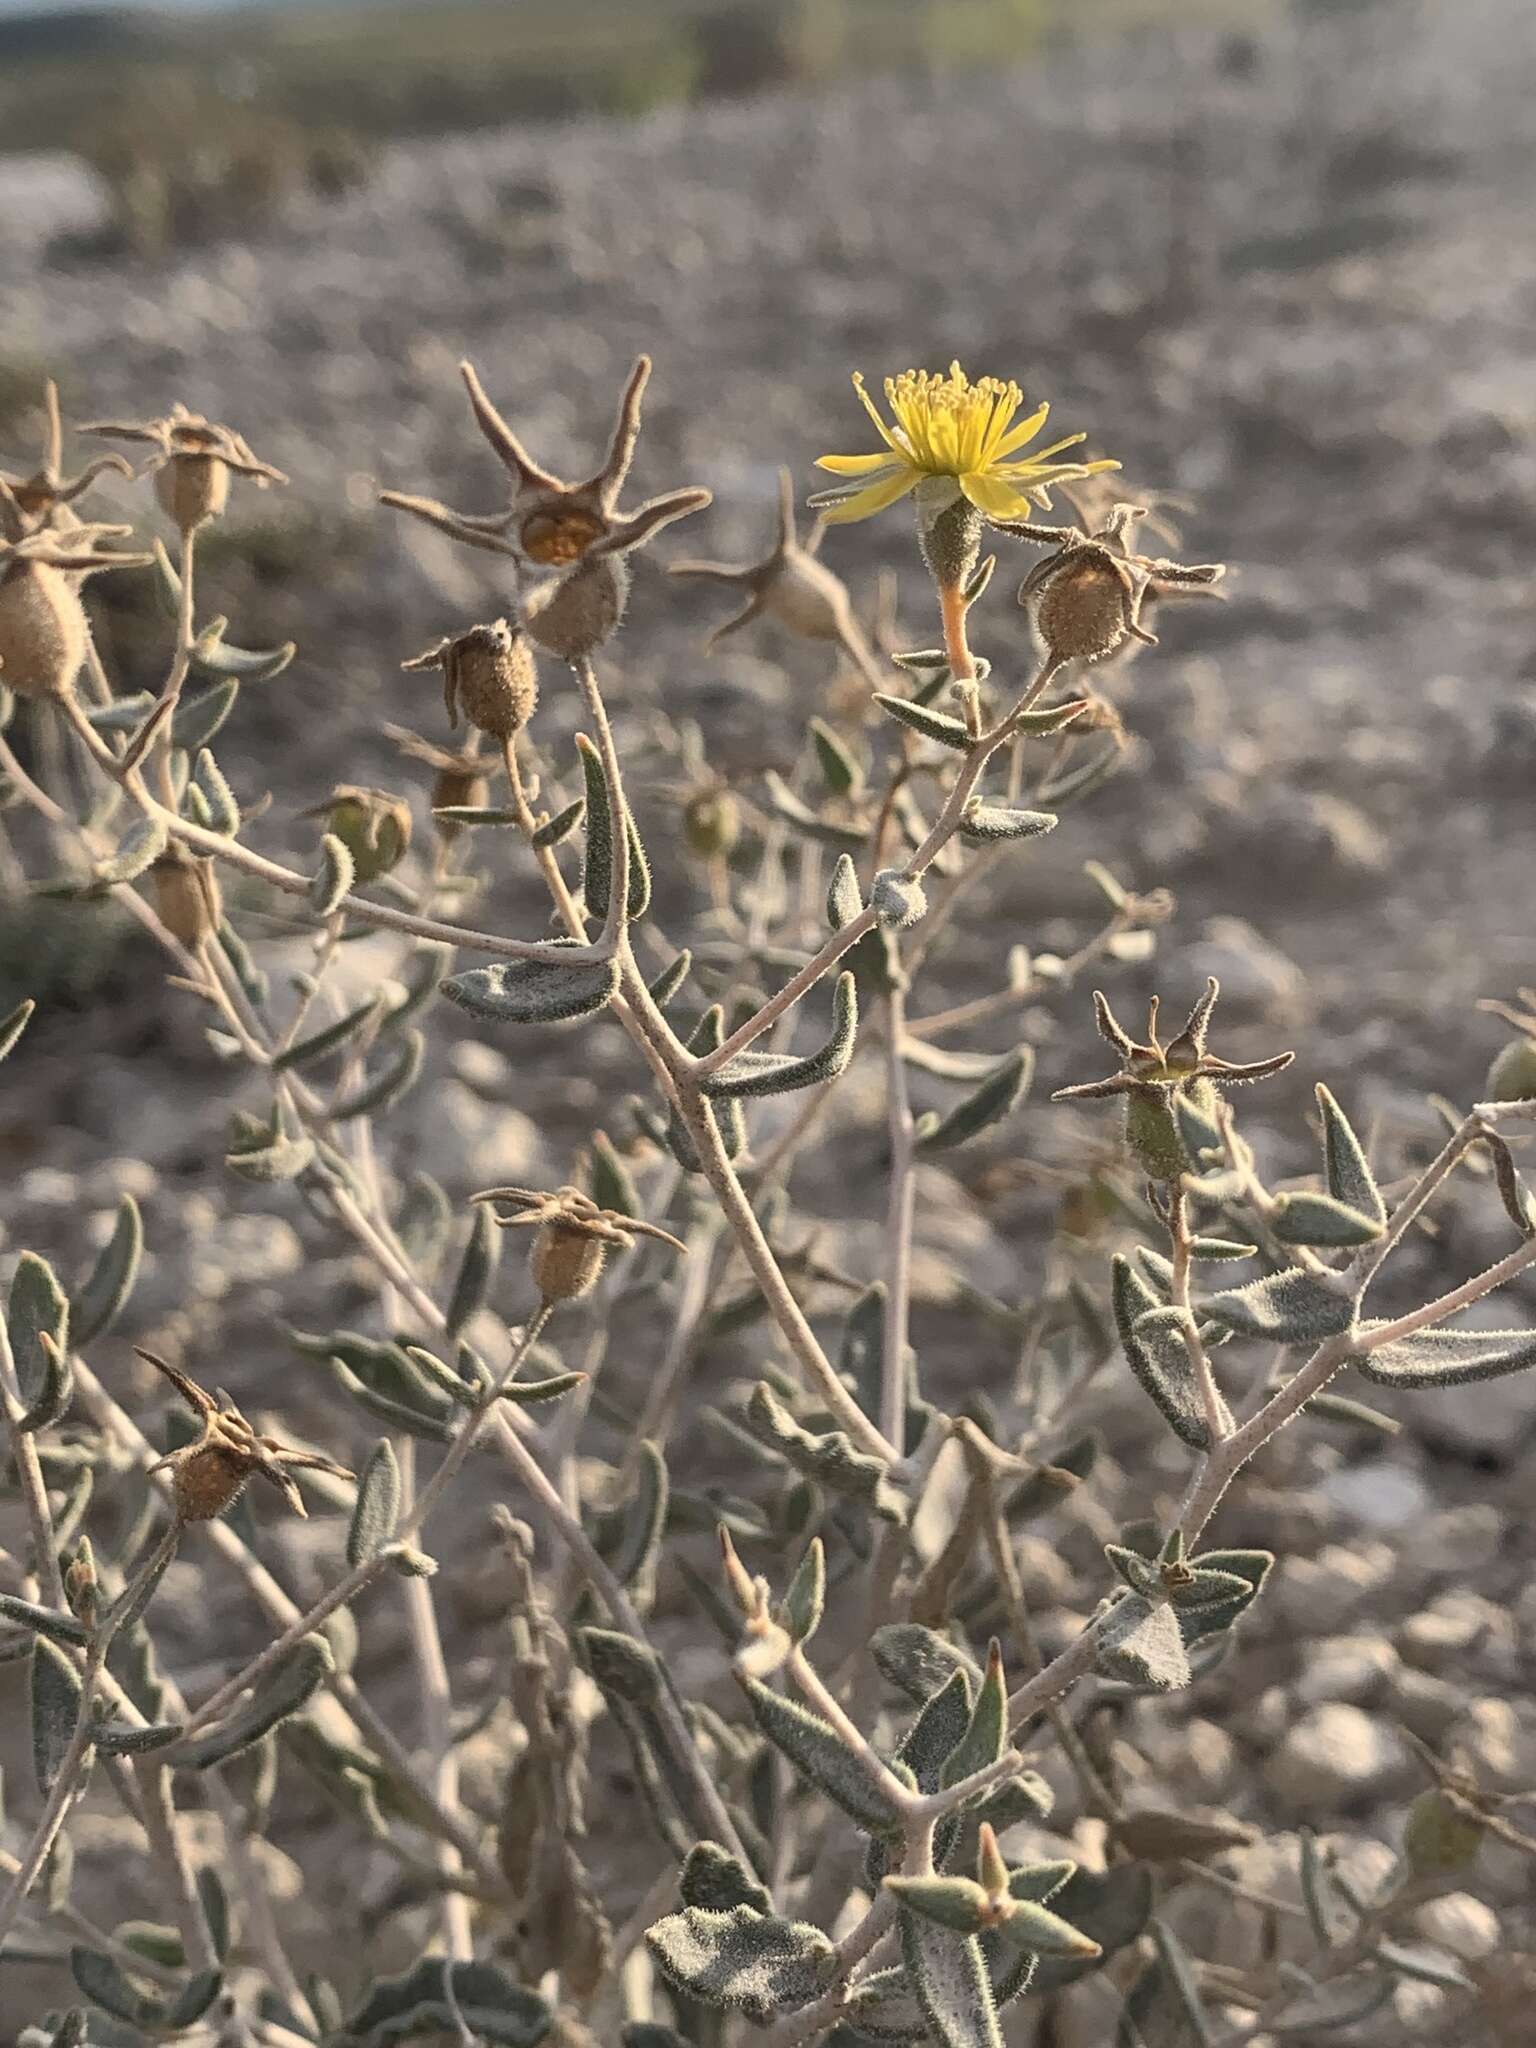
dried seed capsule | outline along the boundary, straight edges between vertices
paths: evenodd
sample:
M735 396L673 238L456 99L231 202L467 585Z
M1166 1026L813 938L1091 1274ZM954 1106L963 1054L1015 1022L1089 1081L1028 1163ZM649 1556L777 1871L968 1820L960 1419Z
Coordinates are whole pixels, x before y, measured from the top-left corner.
M471 726L492 737L506 740L527 723L536 706L538 690L535 660L525 634L511 629L503 618L488 625L476 626L452 642L445 665L445 691L451 722L455 722L455 703Z
M612 636L622 618L629 587L629 571L620 555L598 556L569 573L540 585L527 596L523 611L523 626L536 644L571 662L595 652Z
M727 858L740 838L741 819L739 802L731 791L722 788L700 791L687 801L683 814L684 837L690 850L702 859Z
M556 505L532 512L522 523L519 534L520 544L530 559L543 565L566 566L577 562L606 531L605 523L595 513L576 506Z
M164 927L187 948L195 953L216 930L223 914L213 861L189 855L179 844L173 844L151 865L150 874L154 892L156 913Z
M41 561L19 562L0 574L0 682L21 697L35 700L67 696L84 660L87 647L87 623L77 588L65 572Z
M1036 602L1036 625L1051 655L1058 660L1077 659L1092 662L1103 658L1120 646L1129 630L1126 578L1105 549L1075 549L1045 581Z
M486 805L489 794L489 783L486 774L477 771L455 768L440 770L434 779L431 800L434 811L445 808L480 808ZM452 821L438 820L438 830L447 833L456 833L458 828Z
M228 503L230 473L225 461L212 454L175 454L155 469L153 479L155 494L163 510L184 535L223 513Z
M377 790L350 785L337 787L327 808L329 829L346 846L353 858L356 881L368 883L395 869L409 849L412 835L412 815L405 800Z
M551 1303L580 1299L591 1292L603 1271L608 1245L582 1228L572 1228L555 1219L541 1225L534 1238L530 1254L530 1270L544 1300Z
M252 1467L217 1442L197 1443L171 1460L172 1488L177 1513L181 1520L189 1522L214 1520L240 1498Z

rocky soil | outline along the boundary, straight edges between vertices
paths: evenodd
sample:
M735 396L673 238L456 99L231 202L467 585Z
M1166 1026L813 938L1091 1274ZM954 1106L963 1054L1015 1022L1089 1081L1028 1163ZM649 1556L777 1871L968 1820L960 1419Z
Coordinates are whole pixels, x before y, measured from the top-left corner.
M1244 36L1153 36L1064 51L1030 69L460 140L396 151L367 192L252 244L216 248L149 272L45 261L46 206L0 221L0 354L47 359L77 413L145 414L178 399L234 423L293 476L299 544L227 557L228 604L244 639L300 638L295 668L246 702L220 756L246 792L280 790L256 843L306 845L296 814L336 780L401 782L385 720L439 727L435 694L396 665L452 625L505 608L494 563L369 508L381 483L489 510L498 482L462 406L453 364L467 353L534 449L558 468L587 461L634 352L657 358L636 488L708 483L716 507L654 553L752 556L769 528L776 466L868 443L846 376L949 360L1014 376L1121 458L1136 489L1175 493L1186 555L1232 562L1230 602L1166 612L1163 647L1104 679L1140 741L1136 761L960 923L936 975L947 1001L989 986L1006 944L1069 950L1089 929L1085 858L1179 898L1156 977L1174 1002L1219 973L1232 1058L1296 1045L1298 1082L1252 1100L1247 1123L1279 1170L1307 1171L1306 1086L1322 1076L1390 1152L1426 1157L1438 1127L1426 1093L1472 1101L1502 1032L1473 1002L1532 979L1536 666L1529 565L1536 534L1533 185L1536 18L1519 0L1387 1ZM1235 1659L1173 1711L1138 1707L1121 1729L1121 1766L1152 1802L1223 1806L1280 1833L1228 1865L1262 1890L1293 1888L1296 1826L1347 1830L1368 1864L1419 1782L1395 1730L1462 1744L1500 1789L1534 1786L1536 1374L1468 1394L1400 1397L1401 1437L1289 1431L1226 1511L1225 1540L1268 1542L1285 1557ZM5 1249L34 1246L73 1268L119 1189L144 1202L152 1253L134 1317L210 1355L237 1396L305 1413L271 1322L345 1323L367 1298L360 1270L295 1205L227 1185L217 1162L231 1084L150 958L130 948L95 1001L0 1071ZM401 1114L402 1156L459 1197L485 1180L559 1177L570 1149L639 1079L616 1033L588 1033L562 1074L448 1024L434 1043L437 1079ZM618 700L700 720L714 761L744 779L793 761L830 680L826 660L761 628L702 653L715 611L650 563L616 654ZM954 1182L936 1175L920 1208L919 1249L1018 1299L1042 1279L1039 1202L954 1205ZM1528 1941L1532 1864L1497 1850L1438 1914L1440 1940L1470 1960ZM1044 1089L1100 1070L1083 1003L1028 1013L1043 1083L1019 1142L1060 1157L1066 1129ZM1488 1187L1469 1187L1406 1259L1404 1285L1458 1279L1509 1247ZM880 566L895 563L908 640L930 638L921 575L898 517L832 535L825 553L868 605ZM1130 1512L1174 1469L1133 1388L1105 1398L1109 1513ZM1025 1558L1049 1636L1093 1599L1082 1526ZM795 1191L866 1257L877 1199L848 1186L845 1158L801 1173ZM1008 1359L945 1316L929 1329L938 1381L1006 1383ZM1024 553L1001 572L976 638L1005 674L1028 648L1009 596ZM334 1525L281 1538L296 1574L323 1583ZM188 1679L225 1667L239 1619L200 1639L186 1622ZM1438 1993L1424 1985L1391 2017L1401 2039L1430 2038ZM474 1588L444 1575L447 1612L486 1656ZM1194 1945L1247 1938L1213 1893ZM874 1070L851 1077L844 1127L879 1110ZM532 920L536 895L501 884L483 914ZM575 721L552 674L544 713L554 734ZM716 1395L745 1352L699 1366ZM489 1473L465 1489L476 1512L498 1483ZM1527 1286L1499 1320L1536 1318ZM1150 968L1120 978L1131 1014ZM666 797L641 800L663 844Z

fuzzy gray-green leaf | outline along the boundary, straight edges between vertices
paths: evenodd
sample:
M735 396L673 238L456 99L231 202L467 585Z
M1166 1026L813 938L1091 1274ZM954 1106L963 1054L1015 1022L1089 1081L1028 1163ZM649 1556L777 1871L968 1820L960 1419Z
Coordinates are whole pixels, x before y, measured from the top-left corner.
M1002 2039L993 1996L980 1946L975 1937L953 1932L906 1910L897 1912L903 1965L936 2042L943 2048L1001 2048Z
M82 1685L72 1661L45 1635L39 1633L34 1643L31 1671L31 1708L33 1765L38 1788L45 1796L50 1790L73 1739L79 1713L83 1710Z
M605 1007L619 986L619 967L616 959L567 966L558 962L522 959L469 970L442 981L441 991L461 1008L494 1022L553 1025L592 1016Z
M1331 1092L1319 1083L1316 1092L1323 1125L1325 1174L1331 1196L1381 1227L1387 1221L1387 1208L1360 1141Z
M1191 1672L1177 1616L1169 1603L1150 1603L1139 1595L1128 1594L1112 1609L1099 1628L1096 1649L1096 1667L1100 1675L1161 1693L1180 1689L1190 1684Z
M1331 1250L1358 1247L1375 1241L1382 1235L1383 1223L1327 1193L1303 1190L1283 1193L1277 1197L1266 1218L1273 1233L1281 1242Z
M388 2048L392 2043L459 2032L461 2022L473 2038L499 2048L536 2048L553 2023L553 2012L541 1997L520 1985L507 1970L486 1961L455 1961L433 1956L399 1977L374 1982L362 2004L347 2017L331 2048Z
M1128 1259L1117 1253L1112 1264L1112 1310L1122 1349L1134 1376L1181 1441L1198 1450L1210 1449L1210 1432L1193 1363L1176 1314L1149 1324L1149 1318L1165 1307Z
M850 854L842 853L836 862L828 889L826 908L828 927L835 932L841 930L855 919L864 907L856 868Z
M167 827L159 816L140 817L126 832L112 855L94 869L99 882L115 885L131 882L144 874L165 850L169 836Z
M388 1439L379 1440L361 1476L347 1540L347 1562L355 1567L371 1561L394 1537L401 1501L401 1476L394 1451Z
M1349 1329L1355 1319L1356 1303L1349 1295L1337 1292L1302 1268L1290 1268L1237 1289L1208 1297L1197 1305L1200 1314L1238 1332L1283 1343L1316 1342Z
M870 1638L870 1651L883 1675L914 1702L924 1702L949 1683L957 1671L963 1671L971 1683L979 1683L983 1673L973 1659L943 1636L919 1623L899 1622L882 1625ZM967 1699L966 1713L968 1720L970 1707Z
M851 972L842 972L834 985L832 1030L828 1039L815 1053L799 1058L748 1050L738 1054L700 1084L705 1095L712 1098L746 1099L776 1095L820 1084L842 1075L852 1060L857 1030L858 1012L855 978Z
M712 1841L701 1841L694 1846L685 1861L678 1879L679 1892L684 1905L714 1911L727 1912L741 1905L766 1915L772 1911L772 1901L768 1892L737 1858Z
M252 1746L278 1724L304 1706L335 1669L334 1657L324 1637L313 1633L302 1637L258 1684L247 1702L224 1720L177 1745L171 1760L180 1768L199 1770L223 1762Z
M1033 1047L1022 1045L1002 1060L976 1089L942 1116L919 1127L918 1150L930 1154L960 1145L1012 1114L1028 1095L1034 1069Z
M271 1063L273 1072L289 1071L321 1060L342 1048L368 1025L378 1013L383 1001L383 994L375 993L336 1020L301 1039L275 1055Z
M500 1255L502 1234L497 1227L490 1205L480 1204L475 1207L468 1236L446 1312L446 1332L455 1339L483 1306L496 1273Z
M833 1431L817 1434L799 1424L765 1382L759 1382L748 1402L747 1419L752 1431L812 1480L836 1492L851 1494L887 1521L899 1524L905 1521L907 1503L889 1482L889 1467L880 1459L857 1449L845 1432Z
M793 793L777 773L769 770L764 779L773 808L793 829L802 835L843 851L858 852L863 849L866 835L862 827L847 825L824 819Z
M836 1952L828 1938L813 1926L755 1912L745 1904L717 1913L692 1906L662 1919L647 1932L646 1943L654 1962L668 1982L685 1995L717 2009L738 2010L754 2023L765 2026L776 2016L802 2007L821 1994L836 1967Z
M139 1209L131 1194L120 1198L112 1235L71 1303L71 1343L78 1349L110 1329L132 1293L137 1278L143 1247L143 1226Z
M17 1263L6 1303L7 1334L23 1401L30 1406L44 1390L50 1373L49 1358L41 1338L48 1337L61 1355L67 1353L69 1345L69 1302L49 1262L33 1252L23 1251Z
M873 700L888 715L924 737L960 752L967 751L972 743L971 736L963 720L933 710L923 704L893 695L876 693Z
M30 1630L55 1642L72 1647L82 1647L89 1641L89 1630L70 1613L45 1607L14 1594L0 1593L0 1619Z
M332 1102L327 1113L332 1124L389 1109L410 1090L421 1071L425 1055L425 1039L422 1031L411 1029L402 1035L380 1067L372 1075L366 1075L354 1090Z
M321 840L319 865L310 883L307 899L317 915L328 918L333 915L352 887L355 877L355 864L350 849L336 834L326 833Z
M802 1776L822 1791L866 1830L884 1835L900 1827L900 1812L877 1787L864 1765L829 1724L797 1702L786 1699L751 1677L738 1678L759 1727Z
M1536 1329L1487 1330L1427 1328L1359 1356L1354 1362L1363 1376L1382 1386L1415 1389L1456 1386L1501 1377L1536 1366ZM1364 1324L1362 1334L1373 1326Z
M969 845L980 847L1030 839L1051 832L1060 821L1054 813L1022 810L975 801L963 814L958 835Z

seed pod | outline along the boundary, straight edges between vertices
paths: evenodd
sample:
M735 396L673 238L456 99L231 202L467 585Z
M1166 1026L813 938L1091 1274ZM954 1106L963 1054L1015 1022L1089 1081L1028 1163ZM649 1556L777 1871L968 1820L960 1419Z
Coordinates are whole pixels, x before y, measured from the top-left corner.
M329 829L347 848L352 855L357 883L368 883L394 870L411 845L412 817L408 803L383 791L353 786L340 786L334 791L329 807Z
M629 571L619 555L603 555L592 559L563 577L553 578L534 589L526 599L521 620L527 633L538 645L567 660L575 661L596 651L612 636L622 618L629 587Z
M431 803L434 812L448 808L481 808L486 805L489 794L489 783L486 774L461 768L439 770L432 786ZM435 819L437 830L444 839L456 837L460 828L454 820Z
M240 1497L249 1476L250 1468L216 1443L194 1445L171 1462L172 1490L178 1517L187 1522L214 1520L222 1514Z
M1536 1097L1536 1040L1523 1037L1512 1041L1496 1055L1490 1067L1485 1086L1485 1097L1492 1101L1517 1101Z
M523 521L519 533L520 545L529 559L542 565L564 567L579 561L608 530L604 521L593 511L574 505L562 505L557 502L531 512Z
M44 562L18 562L0 576L0 681L19 696L33 700L63 697L69 693L87 652L87 624L78 591L66 573Z
M683 814L684 837L689 849L701 859L727 858L738 843L741 830L741 818L739 802L730 790L722 788L701 790L687 801Z
M196 952L217 929L223 913L213 861L190 855L175 842L153 864L150 870L157 915L168 931L191 951Z
M155 469L153 481L158 503L184 536L225 511L228 501L230 472L225 462L215 455L195 454L176 454Z
M563 1302L583 1298L593 1290L603 1269L608 1248L604 1241L582 1230L552 1220L542 1225L535 1235L530 1254L530 1270L545 1302Z
M1172 1110L1169 1090L1148 1088L1131 1090L1125 1097L1125 1134L1127 1145L1142 1172L1155 1182L1166 1183L1175 1181L1194 1167L1183 1145ZM1208 1083L1195 1082L1184 1091L1206 1114L1214 1114L1214 1092Z
M1079 659L1091 662L1104 658L1122 643L1128 632L1128 596L1125 578L1106 549L1075 549L1045 580L1036 600L1036 625L1053 659Z
M511 629L503 618L489 624L473 627L452 642L445 654L445 696L451 722L456 723L456 711L461 709L469 724L491 737L506 740L527 723L536 706L538 689L535 661L525 634Z

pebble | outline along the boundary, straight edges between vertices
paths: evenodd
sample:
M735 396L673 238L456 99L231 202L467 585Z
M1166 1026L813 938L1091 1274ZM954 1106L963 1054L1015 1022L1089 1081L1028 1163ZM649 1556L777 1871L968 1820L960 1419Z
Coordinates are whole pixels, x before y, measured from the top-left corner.
M1326 1820L1344 1810L1357 1809L1384 1798L1407 1780L1408 1762L1404 1748L1387 1723L1344 1701L1327 1701L1297 1721L1265 1764L1265 1782L1282 1808L1300 1816Z
M1465 1892L1447 1893L1422 1907L1414 1918L1419 1932L1464 1961L1474 1961L1492 1954L1500 1945L1502 1937L1498 1917L1489 1905Z
M1407 1666L1399 1665L1393 1677L1390 1694L1392 1710L1409 1731L1436 1748L1465 1709L1466 1702L1464 1690L1450 1682Z
M1457 1739L1486 1790L1503 1793L1536 1791L1536 1704L1490 1696L1473 1701L1457 1727Z
M1439 1671L1449 1667L1465 1668L1466 1661L1475 1651L1481 1659L1512 1649L1514 1629L1507 1611L1476 1594L1461 1590L1441 1594L1431 1605L1408 1618L1397 1632L1397 1646L1404 1661L1424 1670Z
M1345 1514L1372 1531L1385 1532L1408 1528L1421 1522L1433 1508L1433 1496L1421 1477L1405 1465L1384 1459L1365 1464L1343 1467L1325 1477L1321 1492Z
M1309 1706L1338 1701L1356 1705L1370 1704L1385 1692L1399 1667L1399 1658L1391 1644L1379 1636L1359 1635L1331 1639L1306 1657L1294 1689L1295 1700Z
M1368 1601L1374 1603L1385 1591L1398 1569L1395 1549L1377 1540L1348 1546L1328 1545L1314 1558L1285 1558L1273 1577L1272 1589L1266 1597L1290 1631L1303 1643L1340 1633L1350 1624Z

